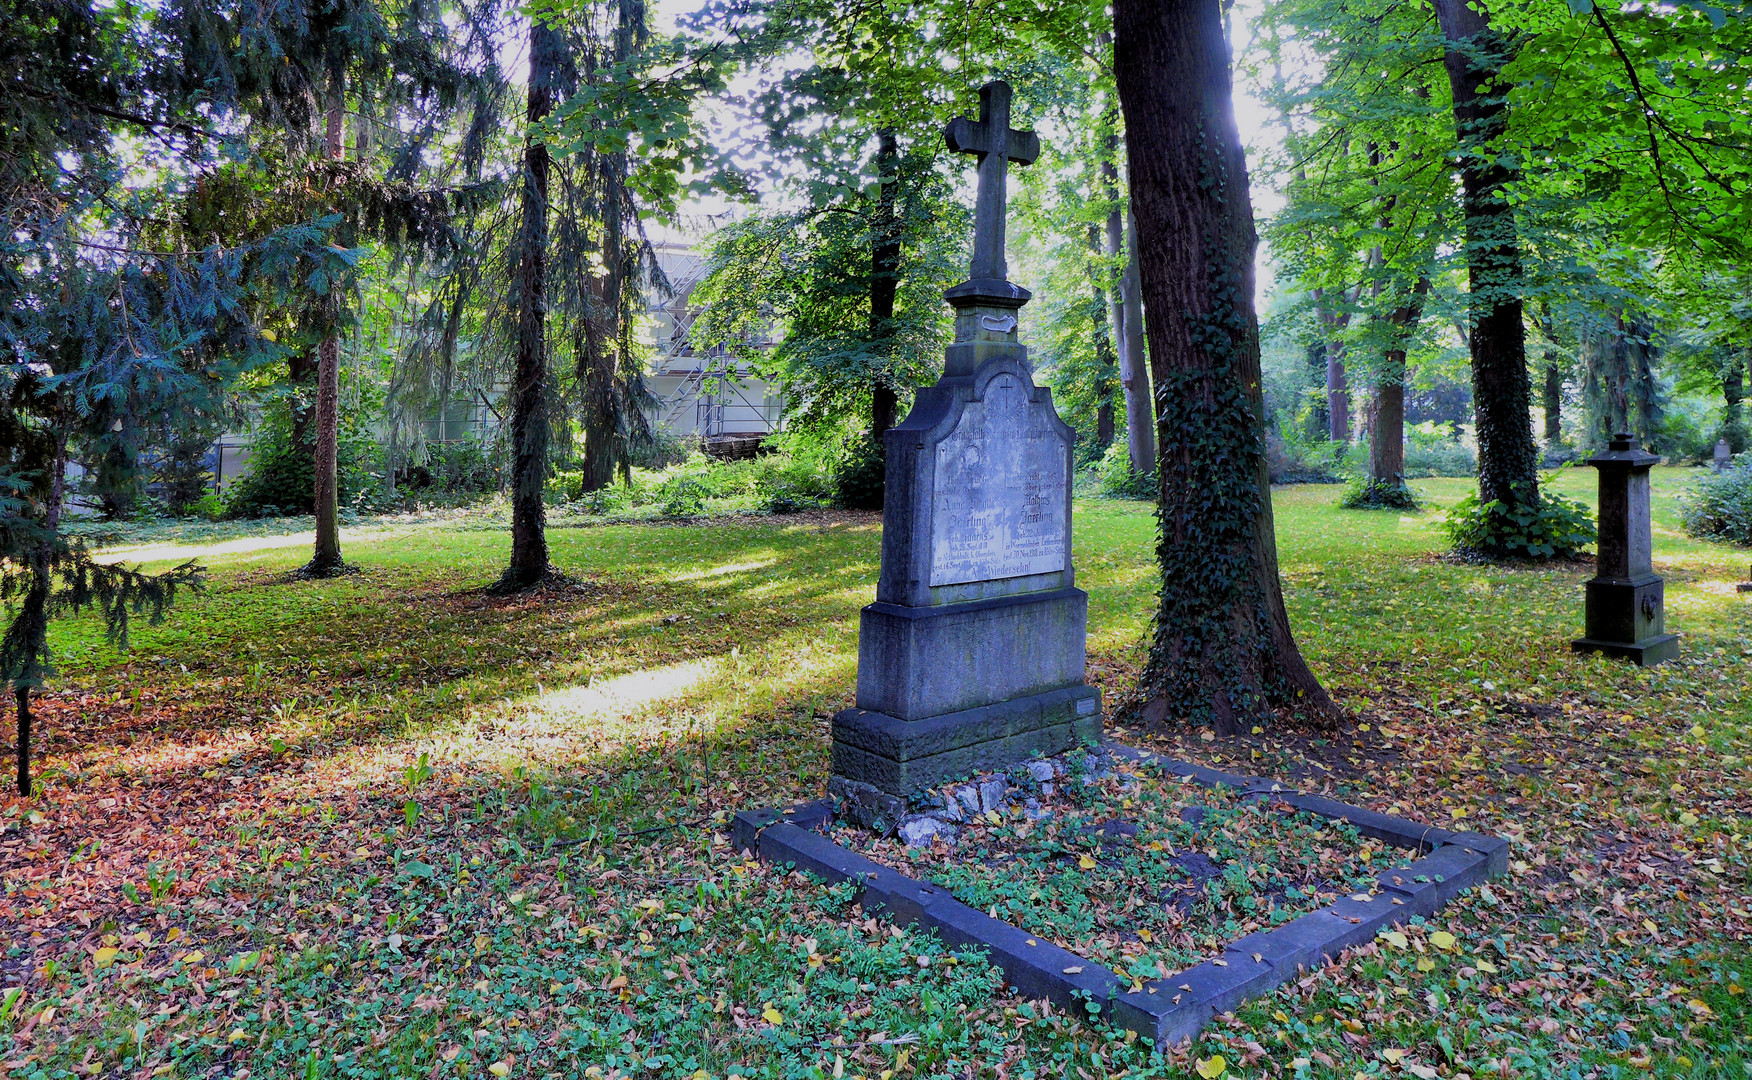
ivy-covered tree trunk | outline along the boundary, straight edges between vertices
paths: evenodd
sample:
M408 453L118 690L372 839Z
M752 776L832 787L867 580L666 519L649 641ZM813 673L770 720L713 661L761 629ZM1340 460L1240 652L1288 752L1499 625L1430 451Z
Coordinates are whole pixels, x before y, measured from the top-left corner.
M879 176L879 187L872 228L869 331L873 341L884 342L892 337L902 250L897 211L900 178L898 142L894 129L884 129L878 132L877 168ZM896 423L899 399L895 389L880 373L872 387L870 433L880 445L884 433Z
M1253 303L1255 235L1244 155L1234 120L1228 50L1218 0L1115 0L1115 77L1126 124L1132 206L1137 226L1139 266L1158 410L1160 599L1148 663L1141 678L1146 722L1211 723L1219 732L1236 733L1287 709L1327 713L1332 704L1296 648L1281 595L1266 459L1258 329Z
M344 571L338 527L338 470L340 337L337 325L340 303L337 286L333 286L326 301L328 326L319 347L315 409L315 435L313 445L315 540L313 556L303 573L319 578ZM338 71L331 74L323 154L336 162L344 159L344 75Z
M530 68L527 110L527 132L521 177L520 222L515 241L515 264L512 293L517 319L516 359L511 390L513 459L512 472L512 554L498 587L504 590L521 589L542 581L550 571L543 498L548 462L549 420L547 407L546 274L551 157L538 129L553 108L554 84L564 58L564 41L559 31L537 16L530 22Z
M1531 387L1525 354L1521 256L1507 189L1515 175L1497 146L1508 125L1507 89L1496 82L1508 49L1489 23L1488 15L1463 0L1432 0L1446 44L1444 61L1452 92L1459 153L1469 288L1469 342L1478 448L1479 499L1518 508L1538 502L1537 453L1530 420Z

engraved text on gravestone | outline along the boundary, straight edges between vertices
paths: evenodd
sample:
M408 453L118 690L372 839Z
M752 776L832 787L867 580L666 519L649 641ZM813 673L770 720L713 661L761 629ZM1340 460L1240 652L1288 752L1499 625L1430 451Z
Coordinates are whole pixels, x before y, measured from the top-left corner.
M1063 571L1067 567L1066 533L1068 490L1064 448L1049 407L1035 406L1020 379L1003 373L987 384L985 397L967 404L954 430L937 445L932 517L932 558L930 585L934 587Z

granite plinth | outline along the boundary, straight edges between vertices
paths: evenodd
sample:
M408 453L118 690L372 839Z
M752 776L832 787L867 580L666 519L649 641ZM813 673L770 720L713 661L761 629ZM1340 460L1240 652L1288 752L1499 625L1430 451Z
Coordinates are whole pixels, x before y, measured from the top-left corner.
M1606 640L1585 637L1571 640L1572 650L1577 653L1597 653L1619 659L1629 660L1641 666L1652 666L1676 658L1679 653L1679 640L1676 634L1663 634L1643 640L1630 642Z
M840 711L833 721L832 773L902 797L975 772L1002 770L1037 755L1057 755L1101 736L1100 690L1084 684L1006 700L958 712L909 720L859 707Z
M1664 581L1653 572L1650 513L1649 468L1659 459L1640 448L1629 434L1615 434L1607 451L1588 460L1599 472L1598 573L1585 584L1584 636L1572 641L1572 650L1578 653L1600 653L1650 667L1678 655L1678 637L1664 631Z
M877 602L863 609L860 631L857 696L858 708L913 721L1083 684L1085 669L1087 593L1074 588L938 607L918 607Z

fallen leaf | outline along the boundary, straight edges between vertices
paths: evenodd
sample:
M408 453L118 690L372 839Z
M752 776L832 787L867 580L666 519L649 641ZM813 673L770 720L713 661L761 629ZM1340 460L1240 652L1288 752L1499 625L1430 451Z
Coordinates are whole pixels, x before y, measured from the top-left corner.
M1446 951L1454 949L1456 942L1455 936L1446 931L1436 931L1429 936L1429 943L1436 948Z
M1215 1080L1226 1072L1227 1062L1222 1055L1217 1055L1210 1058L1197 1061L1195 1067L1198 1074L1206 1080Z

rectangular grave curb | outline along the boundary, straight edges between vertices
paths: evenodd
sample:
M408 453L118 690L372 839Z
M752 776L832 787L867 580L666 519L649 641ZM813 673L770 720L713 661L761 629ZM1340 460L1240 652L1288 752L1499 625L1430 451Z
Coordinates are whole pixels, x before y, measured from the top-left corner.
M1116 743L1102 743L1117 758L1152 765L1206 787L1223 786L1276 801L1319 817L1352 824L1360 832L1418 856L1379 873L1379 892L1352 895L1275 928L1254 932L1226 945L1223 956L1144 984L1141 990L1111 970L960 902L944 888L906 876L834 843L820 832L832 821L832 803L820 800L782 811L763 809L737 812L732 823L732 843L773 865L790 865L830 883L853 882L866 911L882 911L897 922L933 929L948 945L983 948L1011 985L1029 998L1044 998L1074 1014L1087 1015L1091 1004L1117 1028L1153 1039L1161 1047L1195 1036L1211 1018L1287 981L1303 969L1337 958L1344 950L1370 942L1382 930L1416 916L1430 916L1457 895L1507 871L1509 841L1473 832L1457 833L1297 791L1269 778L1235 776Z

